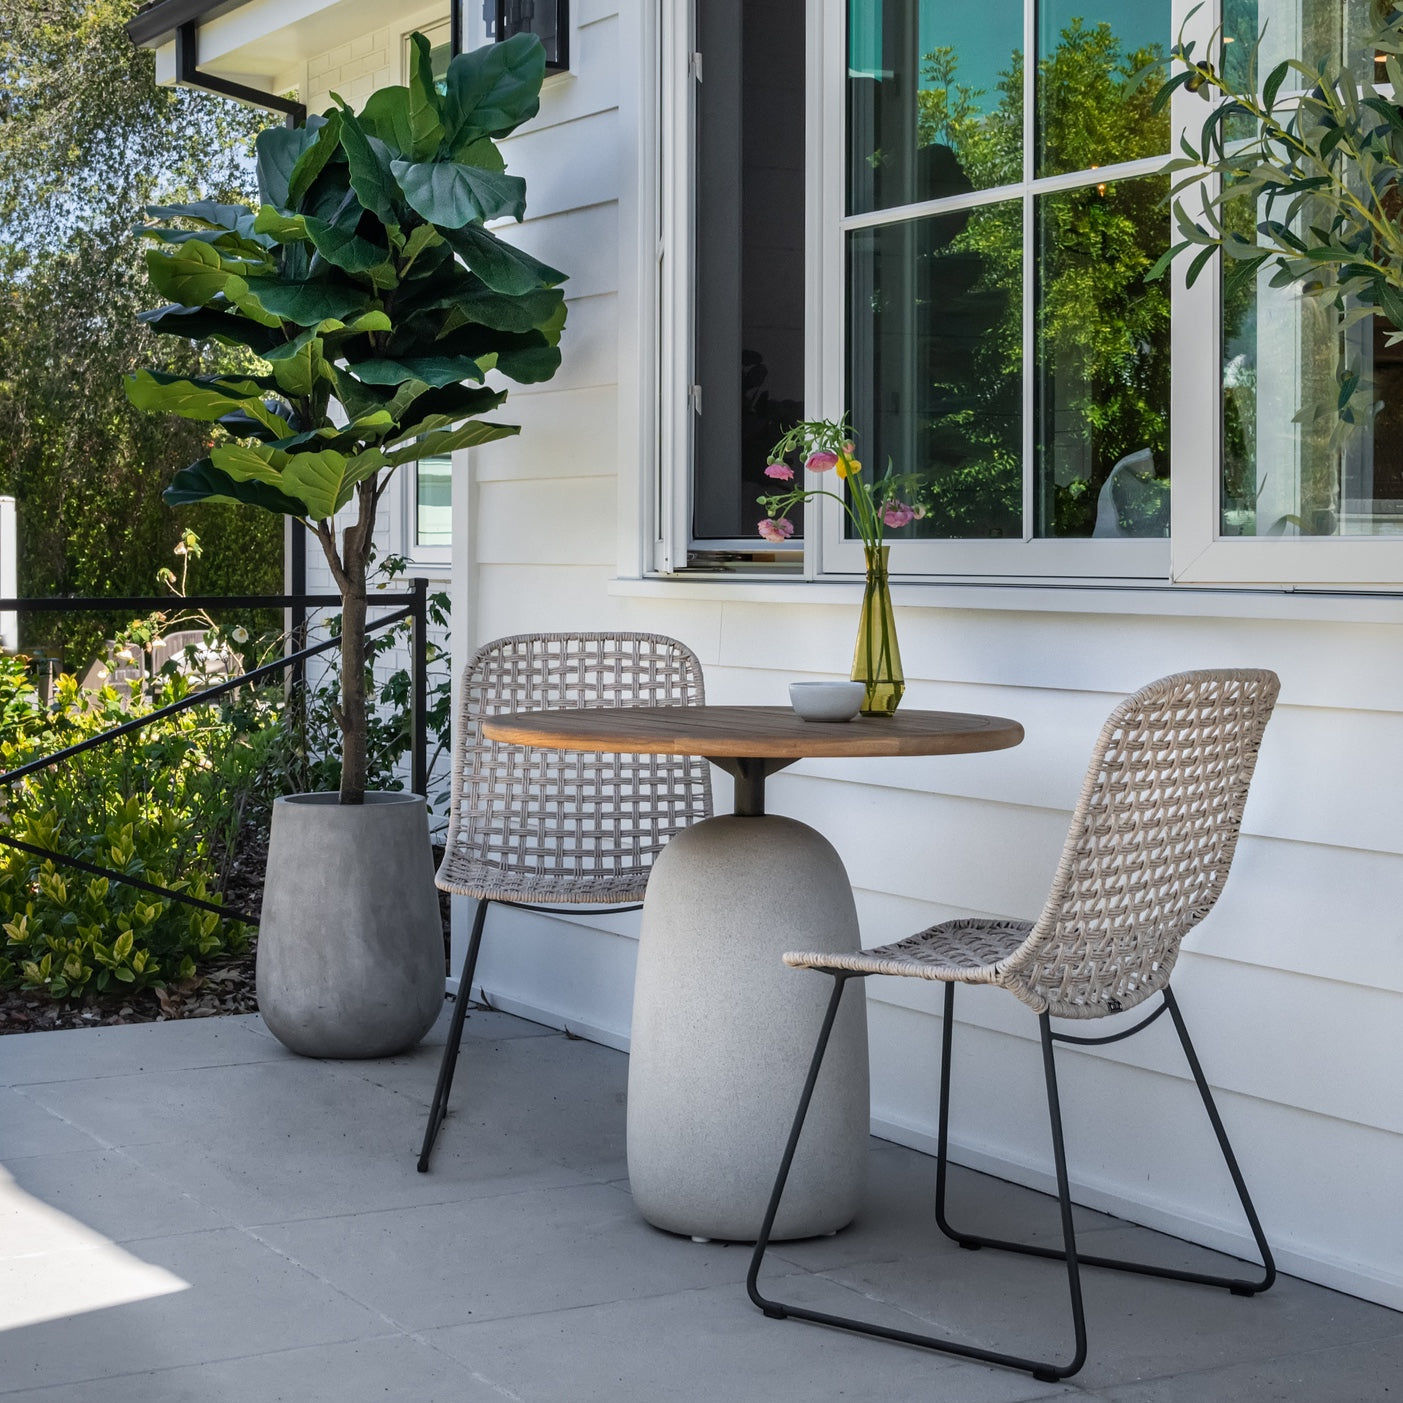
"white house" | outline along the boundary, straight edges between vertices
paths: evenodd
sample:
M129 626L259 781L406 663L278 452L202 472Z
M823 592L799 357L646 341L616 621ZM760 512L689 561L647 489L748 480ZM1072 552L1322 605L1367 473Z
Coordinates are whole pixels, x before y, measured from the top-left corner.
M1388 758L1403 753L1403 456L1393 410L1339 448L1311 411L1334 398L1337 340L1294 295L1259 289L1224 309L1215 277L1146 289L1142 272L1171 236L1162 168L1181 124L1195 129L1207 109L1190 93L1156 119L1131 77L1153 44L1166 52L1184 23L1210 31L1223 8L1241 53L1266 21L1272 52L1357 44L1368 0L1211 0L1192 17L1190 0L568 0L568 69L547 78L539 117L505 143L510 169L528 181L528 217L505 235L570 275L563 369L550 384L513 388L506 408L521 436L458 456L445 523L440 473L407 474L385 540L451 580L456 652L508 632L620 626L673 633L702 656L711 701L782 703L789 680L845 674L853 643L863 561L837 515L817 510L787 551L754 536L765 447L793 417L852 413L865 458L938 468L943 491L892 546L898 627L911 704L1014 716L1027 728L1024 745L995 754L910 761L804 761L770 782L770 808L812 823L841 850L869 944L967 913L1036 914L1048 887L1093 736L1116 699L1159 675L1199 666L1267 666L1283 678L1225 898L1188 944L1175 984L1283 1269L1403 1310L1403 790ZM1068 1051L1063 1088L1075 1197L1212 1245L1245 1247L1238 1210L1176 1048L1156 1033L1097 1051ZM141 17L163 77L173 78L175 26L196 26L200 70L321 108L402 79L409 32L449 42L449 3L387 5L371 0L157 0ZM514 915L494 925L479 974L498 1005L626 1047L637 919ZM1033 1021L999 990L964 998L965 1056L980 1065L953 1114L958 1159L1043 1188L1051 1178ZM874 1133L919 1148L934 1145L938 996L912 981L870 982ZM1392 352L1359 336L1348 348L1402 405ZM464 43L490 43L478 0L464 0Z

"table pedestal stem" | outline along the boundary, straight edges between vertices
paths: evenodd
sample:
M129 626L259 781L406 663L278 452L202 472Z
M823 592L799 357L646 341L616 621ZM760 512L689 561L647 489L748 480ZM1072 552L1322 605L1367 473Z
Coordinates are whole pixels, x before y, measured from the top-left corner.
M633 1015L628 1098L628 1160L631 1189L642 1216L659 1228L700 1237L752 1242L758 1231L831 988L829 979L783 965L785 950L856 951L860 941L850 885L838 854L821 834L789 818L732 816L709 819L676 836L656 861L645 902ZM849 1223L860 1201L867 1154L869 1103L865 1002L860 988L851 990L840 1012L774 1235L778 1240L829 1233Z

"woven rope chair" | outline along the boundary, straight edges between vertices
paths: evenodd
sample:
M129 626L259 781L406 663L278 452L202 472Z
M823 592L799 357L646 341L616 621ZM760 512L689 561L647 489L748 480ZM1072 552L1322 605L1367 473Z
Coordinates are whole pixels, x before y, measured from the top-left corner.
M494 901L537 911L582 904L614 911L639 909L655 857L674 833L712 813L708 765L700 758L665 755L595 754L522 747L491 741L482 735L483 718L505 712L563 708L696 705L705 701L701 666L692 651L675 640L654 634L611 632L511 636L485 645L468 661L463 678L453 765L451 808L444 858L436 877L437 887L478 901L418 1167L424 1173L447 1107L487 912Z
M835 984L749 1272L750 1297L769 1317L805 1319L1029 1371L1048 1383L1077 1373L1087 1356L1079 1266L1091 1265L1229 1288L1237 1296L1268 1290L1276 1276L1273 1259L1169 983L1183 937L1212 909L1226 881L1261 740L1280 688L1276 675L1267 671L1221 670L1183 673L1154 682L1116 707L1098 737L1049 897L1037 921L967 919L944 922L896 943L852 954L786 953L786 964L830 974ZM838 1007L848 980L876 973L945 983L935 1204L936 1222L944 1234L968 1250L987 1246L1066 1262L1076 1345L1067 1364L1025 1358L939 1337L890 1329L770 1300L758 1290L758 1275ZM1263 1261L1262 1275L1253 1279L1209 1275L1080 1254L1075 1243L1053 1049L1056 1042L1095 1046L1130 1037L1168 1009ZM945 1213L951 1054L956 983L998 985L1038 1014L1063 1237L1060 1250L981 1237L951 1228ZM1128 1029L1099 1037L1052 1031L1050 1017L1089 1020L1127 1011L1157 995L1154 1011Z

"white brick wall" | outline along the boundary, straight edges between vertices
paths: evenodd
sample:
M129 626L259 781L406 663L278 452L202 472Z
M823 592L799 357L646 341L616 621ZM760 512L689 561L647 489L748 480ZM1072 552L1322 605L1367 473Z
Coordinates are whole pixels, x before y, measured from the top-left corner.
M377 88L400 81L402 35L397 24L362 35L308 61L305 89L308 111L323 111L332 104L331 92L335 92L353 107L360 107Z

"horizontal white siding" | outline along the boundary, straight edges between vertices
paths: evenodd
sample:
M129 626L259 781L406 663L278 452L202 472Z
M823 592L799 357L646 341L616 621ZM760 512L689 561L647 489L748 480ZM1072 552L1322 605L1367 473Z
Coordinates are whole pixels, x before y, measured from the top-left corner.
M771 781L770 807L813 824L837 846L854 882L866 940L881 941L971 911L1034 916L1045 897L1094 736L1117 698L1159 675L1200 666L1272 666L1283 678L1282 704L1268 732L1234 873L1221 903L1189 940L1175 983L1270 1235L1288 1269L1403 1308L1403 917L1403 792L1391 762L1403 747L1403 652L1398 625L951 608L899 608L898 627L912 705L996 712L1022 721L1028 739L1008 753L901 761L804 761ZM468 613L454 637L459 659L481 639L532 629L651 628L683 638L702 656L712 701L782 703L789 680L846 673L856 622L856 599L824 605L611 594L622 518L637 489L616 472L638 430L618 412L637 392L619 384L621 363L652 374L652 355L619 320L655 267L630 215L634 133L619 98L637 78L627 65L641 0L577 2L575 75L549 81L538 121L505 145L510 168L528 180L528 220L499 233L570 274L563 370L549 385L513 388L503 416L522 425L521 436L470 454L474 490L455 585ZM1099 1051L1066 1050L1062 1063L1072 1171L1080 1198L1201 1240L1231 1245L1243 1240L1235 1202L1167 1022L1136 1039ZM626 1046L637 917L551 918L494 911L479 971L494 1001ZM1049 1156L1034 1018L1006 994L962 990L954 1132L962 1158L1013 1178L1045 1186ZM905 981L872 981L873 1117L880 1134L929 1148L935 1131L939 990ZM729 804L730 783L718 776L718 807Z

